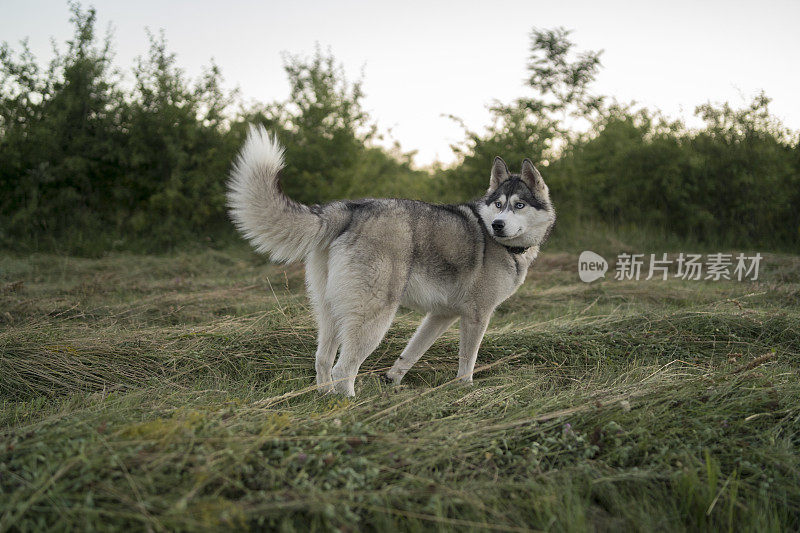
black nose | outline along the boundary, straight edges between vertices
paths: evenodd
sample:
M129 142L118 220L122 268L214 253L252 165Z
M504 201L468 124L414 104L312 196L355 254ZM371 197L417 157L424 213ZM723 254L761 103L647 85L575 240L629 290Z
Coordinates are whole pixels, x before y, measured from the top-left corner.
M499 233L503 230L504 226L504 221L500 220L494 220L491 225L494 230Z

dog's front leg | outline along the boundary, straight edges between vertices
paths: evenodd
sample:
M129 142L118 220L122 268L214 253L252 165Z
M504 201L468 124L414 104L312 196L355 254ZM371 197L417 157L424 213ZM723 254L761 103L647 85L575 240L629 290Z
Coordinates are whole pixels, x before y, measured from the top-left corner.
M456 316L444 315L439 315L431 313L426 316L408 344L392 367L386 374L387 378L395 384L399 384L405 375L409 370L431 346L439 336L443 334L455 320Z
M473 379L473 373L480 344L488 325L491 313L487 316L462 316L460 323L459 366L457 378L464 383L471 383Z

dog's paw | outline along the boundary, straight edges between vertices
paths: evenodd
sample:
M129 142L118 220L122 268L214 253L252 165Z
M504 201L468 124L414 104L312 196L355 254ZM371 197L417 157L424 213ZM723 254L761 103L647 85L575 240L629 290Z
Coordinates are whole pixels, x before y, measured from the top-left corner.
M317 391L321 394L329 394L334 392L334 385L333 380L330 373L320 373L319 371L316 377Z
M408 387L404 384L399 383L403 376L395 377L390 371L385 373L381 373L379 376L381 381L386 387L386 393L397 393L402 390Z
M458 377L456 383L459 385L466 387L471 387L473 384L473 379L471 375L470 376L466 376Z
M333 393L338 394L342 396L349 397L354 397L355 395L354 385L355 384L341 381L335 383L333 389Z
M395 386L399 386L405 374L399 372L392 369L381 375L382 380L387 383Z
M317 386L317 390L319 394L324 395L332 394L334 392L334 388L333 384L329 382L329 383L318 384Z

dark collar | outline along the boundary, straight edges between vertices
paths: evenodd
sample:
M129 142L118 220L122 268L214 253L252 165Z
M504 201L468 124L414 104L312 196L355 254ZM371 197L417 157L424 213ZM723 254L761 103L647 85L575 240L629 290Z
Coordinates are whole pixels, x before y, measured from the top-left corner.
M525 253L529 248L519 247L515 247L503 246L512 254L517 255Z

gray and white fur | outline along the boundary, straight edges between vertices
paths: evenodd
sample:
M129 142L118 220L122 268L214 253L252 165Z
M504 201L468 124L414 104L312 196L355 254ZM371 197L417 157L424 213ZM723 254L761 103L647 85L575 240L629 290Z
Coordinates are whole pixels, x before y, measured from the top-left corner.
M258 251L282 262L304 261L306 265L306 284L319 326L316 358L317 389L354 397L354 381L363 362L375 350L389 328L400 304L426 313L424 320L385 377L397 384L443 332L460 318L459 367L457 377L471 383L478 350L494 309L517 290L555 223L555 213L546 183L528 158L523 161L520 175L511 174L503 160L497 156L490 173L489 188L482 198L461 205L437 205L402 199L370 199L334 202L311 207L295 202L281 192L278 175L284 164L284 148L262 127L253 127L236 161L228 185L228 204L233 222Z

